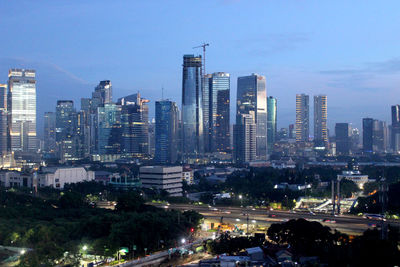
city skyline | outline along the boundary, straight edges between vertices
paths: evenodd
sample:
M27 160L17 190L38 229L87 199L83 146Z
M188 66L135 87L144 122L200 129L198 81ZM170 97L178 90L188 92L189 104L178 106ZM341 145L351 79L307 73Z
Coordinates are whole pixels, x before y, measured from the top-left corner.
M23 3L24 10L35 10L23 12L14 3L1 3L1 8L8 11L3 14L0 33L11 41L0 44L0 71L5 75L0 77L0 83L5 83L7 70L14 67L32 68L38 72L38 113L41 117L45 112L52 109L58 99L72 99L78 106L80 94L90 95L93 87L100 80L108 79L113 82L114 94L118 97L139 91L154 103L161 98L159 88L164 87L166 97L180 104L180 74L179 65L182 54L202 52L191 48L205 41L210 42L207 52L207 73L222 71L231 73L231 88L236 88L236 78L256 72L266 76L270 95L279 99L278 128L285 127L294 121L294 111L292 95L303 92L310 95L325 94L330 97L328 128L332 131L336 122L349 122L360 129L363 117L367 116L388 122L390 106L400 102L396 93L399 65L397 49L399 38L392 33L399 18L393 13L395 2L388 1L392 5L380 5L377 13L375 5L340 2L325 4L291 2L285 5L278 3L262 3L251 15L245 1L216 1L210 8L209 2L197 3L173 1L170 7L165 7L169 12L150 13L161 2L127 4L117 1L111 4L99 1L94 5L76 2L74 6L62 1L56 3L46 2L40 3ZM178 3L182 11L195 8L201 11L210 10L220 15L208 21L197 18L192 20L185 12L180 12L175 21L168 21L169 16L177 14L174 8ZM234 34L223 35L218 31L210 33L204 29L213 24L228 29L234 28ZM72 37L69 32L64 36L53 25L59 25L66 31L78 25L81 30ZM323 15L328 12L333 16L340 10L341 19L332 26ZM106 9L109 16L93 25L93 15ZM241 10L243 25L239 25L230 17L231 13ZM28 21L33 23L26 36L10 29L22 29ZM384 46L367 41L371 33L381 40L386 41ZM164 36L165 40L156 42L148 33ZM286 16L293 16L299 23L285 22ZM351 23L355 10L359 14L357 23ZM180 27L189 33L185 36L178 36ZM154 106L150 105L150 117L154 118ZM132 10L138 17L134 19L127 15ZM101 38L102 34L112 32L110 38ZM29 46L23 46L34 37L35 41ZM234 113L234 103L231 102L231 119ZM158 79L148 79L156 73ZM341 93L348 96L344 99L340 98ZM235 89L230 98L235 99ZM251 22L252 17L257 17L257 21ZM62 54L55 47L62 47ZM43 118L39 118L39 124L43 124ZM71 23L70 16L77 20ZM371 22L370 16L377 18ZM150 62L158 62L150 67Z

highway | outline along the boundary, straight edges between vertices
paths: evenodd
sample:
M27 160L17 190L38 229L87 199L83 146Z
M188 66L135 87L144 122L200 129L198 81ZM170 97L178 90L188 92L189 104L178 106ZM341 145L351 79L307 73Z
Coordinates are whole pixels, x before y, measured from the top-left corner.
M210 207L203 205L177 204L162 205L159 204L158 207L181 210L194 210L200 213L208 220L219 222L222 216L223 217L223 221L235 224L246 224L248 215L250 225L251 223L264 226L268 226L273 223L281 222L293 219L303 218L309 220L318 221L327 226L345 233L352 234L360 234L374 225L379 226L382 221L375 219L367 219L360 216L346 215L333 216L329 214L302 212L270 210L259 208L259 209L242 207ZM400 220L388 220L384 223L400 226Z

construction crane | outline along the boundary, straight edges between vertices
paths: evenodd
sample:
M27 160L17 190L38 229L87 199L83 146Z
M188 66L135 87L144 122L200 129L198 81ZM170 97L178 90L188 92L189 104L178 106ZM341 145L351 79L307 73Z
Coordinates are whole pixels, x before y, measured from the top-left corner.
M210 45L207 43L202 43L204 44L194 47L193 48L193 49L202 47L203 49L203 76L206 75L206 70L205 66L206 64L205 65L206 61L206 47Z

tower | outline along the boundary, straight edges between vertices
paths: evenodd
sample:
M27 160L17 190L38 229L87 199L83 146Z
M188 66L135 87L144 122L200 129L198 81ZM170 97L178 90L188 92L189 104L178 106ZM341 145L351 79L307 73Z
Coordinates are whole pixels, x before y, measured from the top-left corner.
M304 94L297 94L296 97L296 141L299 142L308 142L309 140L309 96Z

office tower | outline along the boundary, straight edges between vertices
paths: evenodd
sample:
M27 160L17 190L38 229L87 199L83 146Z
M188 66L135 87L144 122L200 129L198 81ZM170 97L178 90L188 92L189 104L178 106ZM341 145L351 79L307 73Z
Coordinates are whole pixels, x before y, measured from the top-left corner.
M203 103L202 96L203 98L202 85L202 60L201 56L188 55L184 55L183 60L182 91L182 119L183 137L182 135L183 157L184 161L199 158L204 151L203 120Z
M103 106L98 107L97 114L97 132L98 130L97 136L98 140L97 145L97 153L101 155L112 154L121 154L121 139L120 141L121 134L121 106L112 103L108 103Z
M387 146L387 129L386 122L381 121L377 120L373 120L373 151L378 153L381 152L386 152Z
M351 126L349 123L336 123L335 126L336 146L336 151L337 155L349 155L351 150L351 137L352 133Z
M368 153L374 152L373 151L373 119L371 118L363 118L363 152Z
M155 154L155 118L153 118L149 123L148 129L149 133L148 135L149 137L149 142L148 140L149 146L149 154L151 158L154 158Z
M173 164L177 161L178 145L178 108L176 103L172 101L168 100L163 100L159 101L156 101L155 106L156 110L155 111L156 118L155 119L155 162L158 164Z
M118 104L122 106L121 114L122 134L122 152L125 156L139 158L147 157L149 155L148 130L148 104L149 100L141 98L140 94L136 93L122 98L118 100Z
M318 96L314 96L314 145L319 147L323 147L327 148L328 146L328 141L327 118L327 96L325 95L316 95Z
M268 153L271 154L273 150L274 143L276 142L277 136L277 99L270 96L267 100L267 143Z
M391 134L390 133L391 138L390 139L391 149L396 153L400 152L400 105L395 105L391 107L391 115L392 119Z
M44 150L45 152L54 153L56 150L56 113L52 112L45 112L44 117Z
M36 140L36 83L35 76L36 74L34 70L20 69L10 69L9 71L7 108L8 106L8 142L9 150L13 151L36 152L37 147Z
M76 120L76 111L72 100L58 100L56 108L56 143L59 157L62 162L64 162L77 159Z
M296 141L299 142L308 142L309 140L309 96L304 94L297 94L296 97Z
M265 77L257 74L253 74L249 76L239 77L237 85L237 104L236 123L237 125L245 121L241 115L246 114L252 114L256 128L256 160L267 160L267 104L266 81Z
M100 81L99 85L95 87L95 91L92 94L92 100L93 104L97 107L101 105L108 104L112 103L112 86L110 81L108 80L104 80L106 81Z
M257 150L256 145L256 134L257 128L254 117L254 112L250 112L250 114L241 114L237 115L237 122L234 126L234 130L235 140L234 149L235 147L234 153L235 161L237 162L244 163L253 161L257 159L256 150Z
M230 152L230 74L223 72L217 72L204 77L203 96L204 105L203 105L205 146L205 152Z
M296 131L295 124L290 124L288 130L288 135L289 139L295 139L296 137Z
M0 84L0 155L6 153L8 149L7 127L7 85L5 84Z

